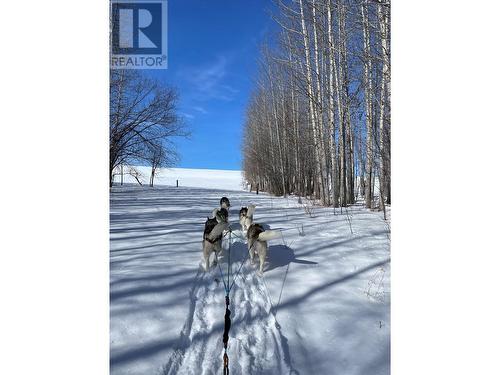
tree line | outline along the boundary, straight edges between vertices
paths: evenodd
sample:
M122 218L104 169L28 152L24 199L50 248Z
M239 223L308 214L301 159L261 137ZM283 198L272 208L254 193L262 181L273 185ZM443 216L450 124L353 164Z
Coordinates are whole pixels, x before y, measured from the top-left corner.
M189 135L183 120L177 113L177 107L178 95L175 89L163 84L157 80L146 77L138 70L110 70L109 167L109 185L113 185L114 176L123 172L123 165L130 165L136 163L151 165L150 186L153 186L155 174L160 167L173 166L179 158L172 142L173 137ZM140 182L133 168L129 172Z
M346 206L363 197L367 208L382 207L390 200L390 0L276 0L277 10L273 16L279 27L272 41L263 45L259 59L259 70L247 108L244 133L243 169L245 178L253 188L279 195L295 194L319 199L322 205Z

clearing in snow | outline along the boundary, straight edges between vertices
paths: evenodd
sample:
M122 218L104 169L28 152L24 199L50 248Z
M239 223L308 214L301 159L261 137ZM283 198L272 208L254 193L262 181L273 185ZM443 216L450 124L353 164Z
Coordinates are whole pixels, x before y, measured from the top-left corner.
M230 374L381 374L390 374L390 229L381 212L372 212L359 206L350 207L346 210L319 207L306 200L295 197L281 198L239 191L160 186L152 188L134 185L125 185L112 188L110 217L111 233L110 265L111 287L111 375L132 374L221 374L222 368L225 292L219 269L216 265L205 273L202 258L202 236L205 221L224 195L231 200L229 220L234 229L230 254L234 285L230 293L231 326L228 349ZM245 238L239 227L238 212L241 207L256 204L254 221L282 233L282 239L271 240L263 276L258 275L258 261L250 265ZM223 254L219 261L223 274L227 279L229 236L225 237Z

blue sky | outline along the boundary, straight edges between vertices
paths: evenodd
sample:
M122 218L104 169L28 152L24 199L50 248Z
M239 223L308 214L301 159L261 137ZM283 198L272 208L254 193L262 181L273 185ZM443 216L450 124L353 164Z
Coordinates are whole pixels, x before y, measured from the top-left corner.
M178 89L180 95L179 112L185 116L192 133L190 139L179 139L175 141L181 159L178 168L241 169L242 130L247 101L256 72L260 44L275 25L269 15L274 2L267 0L168 0L168 69L146 71L152 76Z

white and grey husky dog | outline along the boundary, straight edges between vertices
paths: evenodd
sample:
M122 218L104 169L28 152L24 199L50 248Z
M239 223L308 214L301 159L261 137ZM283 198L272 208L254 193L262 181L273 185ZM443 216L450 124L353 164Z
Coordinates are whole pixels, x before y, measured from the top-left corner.
M253 224L253 215L255 211L256 206L254 205L250 205L247 207L242 207L239 212L239 220L241 227L242 231L248 231L249 227Z
M212 218L217 218L217 213L220 209L224 208L227 212L227 214L229 214L230 204L230 202L228 198L226 197L222 197L220 200L220 208L215 208L212 212ZM218 221L220 224L219 218Z
M267 241L277 238L281 236L279 232L270 230L265 230L262 225L257 223L254 223L249 226L247 233L249 255L252 263L255 255L259 255L260 265L259 270L261 275L263 272L263 268L265 260L267 255L268 247Z
M207 218L205 225L203 237L203 254L205 262L205 270L208 271L209 267L209 262L210 256L214 251L215 255L213 265L217 264L219 255L222 250L222 242L223 232L228 229L229 225L227 221L228 214L226 208L222 208L216 211L215 218Z

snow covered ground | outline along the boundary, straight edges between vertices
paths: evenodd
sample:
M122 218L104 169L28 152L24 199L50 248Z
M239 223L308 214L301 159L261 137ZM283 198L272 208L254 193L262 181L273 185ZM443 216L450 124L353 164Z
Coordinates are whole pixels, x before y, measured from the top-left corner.
M238 210L243 205L256 204L255 221L282 231L283 239L270 241L267 263L262 277L257 274L257 264L244 263L230 293L232 317L228 354L231 374L314 374L365 375L390 374L390 228L380 212L371 212L359 206L349 208L348 214L299 202L296 197L280 198L240 191L204 189L211 184L204 182L196 188L163 186L153 188L128 185L113 187L111 195L111 246L110 250L111 314L111 374L222 374L224 299L224 288L217 266L205 273L201 266L201 240L205 220L224 194L231 200L230 220L235 231L231 248L231 264L235 273L247 255L245 240L239 238ZM227 251L219 264L226 276L228 256ZM226 250L229 245L229 238L224 245Z
M159 168L156 173L154 183L156 185L164 185L175 186L178 179L179 186L190 187L203 187L216 189L235 190L242 190L242 175L241 171L235 170L190 169L188 168ZM151 168L143 166L134 166L133 168L139 172L141 176L140 181L145 184L148 184L151 173ZM124 183L137 183L134 177L127 173L129 167L124 167ZM115 183L120 183L120 175L115 175ZM118 167L115 173L119 173Z

